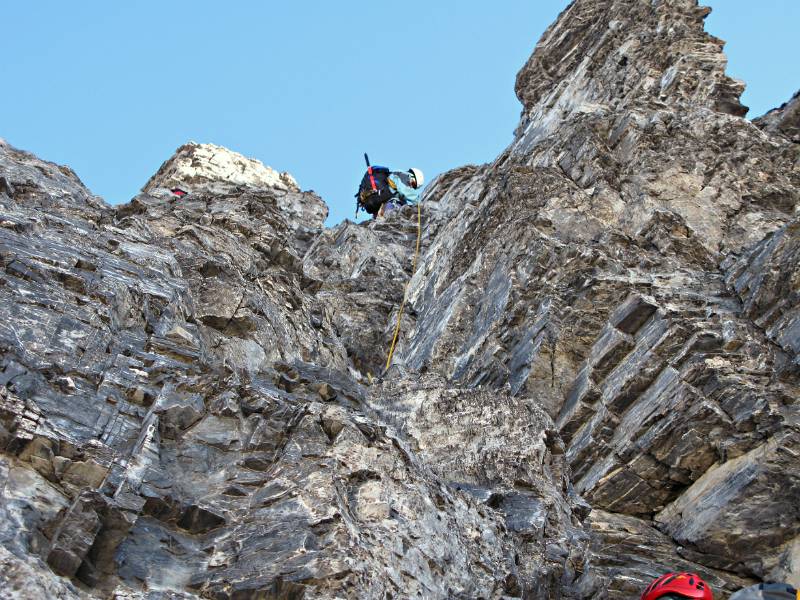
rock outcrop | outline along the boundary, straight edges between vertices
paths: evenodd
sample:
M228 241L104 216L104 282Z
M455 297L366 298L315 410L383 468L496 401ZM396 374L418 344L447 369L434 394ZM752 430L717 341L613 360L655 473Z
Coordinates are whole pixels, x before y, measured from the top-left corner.
M788 137L792 141L796 143L800 143L800 92L798 92L787 102L780 107L768 112L767 114L755 120L754 123L758 126L773 134L782 134Z
M296 191L300 189L292 176L287 172L280 173L256 160L245 157L226 148L212 144L199 144L191 142L179 147L173 156L162 165L154 176L145 185L142 191L151 193L159 188L170 189L176 187L194 189L201 187L207 189L222 185L236 184Z
M781 579L800 584L800 172L796 134L796 99L751 123L738 99L744 85L726 77L722 42L702 30L706 10L694 0L575 0L545 34L516 80L523 115L510 146L493 163L451 170L428 185L422 205L423 240L418 267L412 274L418 212L409 206L377 221L324 228L327 206L290 177L221 147L190 143L178 149L130 203L113 208L89 192L73 172L0 142L0 588L5 597L152 599L228 598L631 598L652 578L668 570L698 571L721 597L756 580ZM382 372L404 294L408 296L393 366Z

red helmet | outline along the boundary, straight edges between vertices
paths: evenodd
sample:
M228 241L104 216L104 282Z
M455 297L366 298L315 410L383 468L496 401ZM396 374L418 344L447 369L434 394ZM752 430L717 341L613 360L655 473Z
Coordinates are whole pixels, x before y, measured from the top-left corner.
M641 600L652 600L670 598L685 598L697 600L713 600L713 595L709 585L696 574L683 572L685 573L668 573L658 578L650 584L641 596Z

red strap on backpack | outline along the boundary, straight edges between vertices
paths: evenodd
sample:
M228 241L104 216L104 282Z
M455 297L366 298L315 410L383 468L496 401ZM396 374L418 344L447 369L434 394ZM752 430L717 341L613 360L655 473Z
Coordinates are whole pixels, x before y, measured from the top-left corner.
M377 192L377 186L375 180L373 176L372 166L368 166L368 172L370 179L370 181L373 192Z

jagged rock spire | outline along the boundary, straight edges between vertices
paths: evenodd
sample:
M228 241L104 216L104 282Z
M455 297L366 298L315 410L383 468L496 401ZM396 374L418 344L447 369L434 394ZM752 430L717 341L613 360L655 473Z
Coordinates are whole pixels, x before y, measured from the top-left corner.
M564 238L591 237L610 227L618 227L630 235L640 232L659 210L678 214L707 250L736 249L760 239L772 226L771 219L784 219L793 212L786 207L796 193L791 182L793 154L787 145L766 161L773 147L743 115L747 112L738 99L745 85L727 76L723 42L705 32L702 25L709 11L694 0L575 0L546 32L517 78L516 91L523 104L523 116L508 151L496 161L496 167L507 161L536 168L552 168L564 174L578 189L568 198L549 198L540 215L549 219Z
M528 62L518 74L515 89L524 109L520 135L540 127L552 130L559 122L584 113L609 112L638 107L682 109L702 107L729 114L743 116L748 110L738 102L745 84L726 76L725 71L727 60L722 50L725 42L703 31L703 21L712 9L698 6L697 0L577 0L563 11L556 22L546 31Z

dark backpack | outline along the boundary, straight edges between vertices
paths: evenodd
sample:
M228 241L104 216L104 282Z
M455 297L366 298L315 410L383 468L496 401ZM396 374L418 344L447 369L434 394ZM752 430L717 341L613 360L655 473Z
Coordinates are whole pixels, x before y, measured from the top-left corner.
M379 212L381 206L390 199L395 193L390 184L388 178L391 172L388 168L380 166L370 166L361 181L358 192L356 195L359 204L370 214L374 216Z

